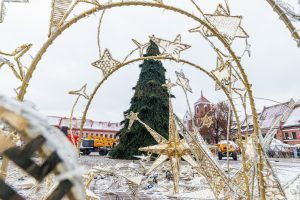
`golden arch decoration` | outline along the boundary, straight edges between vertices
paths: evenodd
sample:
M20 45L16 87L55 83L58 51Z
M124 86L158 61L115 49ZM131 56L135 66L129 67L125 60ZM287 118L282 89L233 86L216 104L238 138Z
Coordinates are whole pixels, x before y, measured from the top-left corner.
M183 15L196 21L204 26L216 36L218 40L222 43L229 53L237 65L243 79L242 81L246 88L249 96L250 104L253 117L253 121L254 133L256 142L258 146L258 150L257 153L261 161L263 156L263 151L259 139L259 130L258 117L257 112L255 108L255 104L252 89L249 83L248 78L238 58L227 42L218 31L218 30L211 26L207 23L194 15L188 12L181 9L163 4L158 3L142 2L120 2L118 3L112 3L105 5L97 6L75 17L61 27L49 37L37 54L34 58L30 66L24 79L19 93L17 98L21 101L24 99L29 82L38 64L42 57L49 47L57 37L61 35L64 31L80 20L92 14L100 11L109 9L117 7L132 6L140 6L153 7L160 8L172 11ZM264 181L262 172L264 167L260 166L258 171L260 179L260 184L264 185ZM264 197L265 195L264 187L260 187L260 192Z
M101 11L118 7L133 6L139 6L152 7L164 9L172 11L178 13L194 20L202 25L208 29L211 33L215 35L218 39L228 51L228 52L236 64L241 76L241 80L246 89L249 96L251 111L253 116L254 128L254 136L253 140L257 146L257 152L259 159L260 163L258 166L259 181L260 187L259 186L261 198L265 199L266 194L264 180L263 171L264 167L262 163L265 157L259 137L259 128L257 110L256 112L254 98L251 86L248 80L248 78L243 67L242 66L240 61L224 37L220 34L218 30L206 22L192 14L188 12L178 8L161 3L157 3L143 2L135 1L137 2L125 2L111 3L104 5L97 5L93 8L73 18L69 21L57 29L47 40L34 58L25 76L19 93L18 94L18 100L23 101L32 76L39 62L48 49L57 37L61 35L64 31L82 19L94 13ZM86 112L87 114L89 106L91 103L90 99L87 107ZM230 96L227 96L231 104L233 104ZM226 95L227 95L226 91L222 86L222 88ZM191 64L193 67L193 64L186 61L187 64ZM237 116L236 109L234 114ZM99 88L102 83L97 86ZM136 61L143 59L136 59ZM236 108L233 106L234 110ZM246 170L246 167L243 168Z
M143 57L131 60L126 62L119 65L112 71L103 78L96 86L90 96L88 100L87 104L84 109L80 126L79 138L79 142L78 147L80 143L80 138L82 137L83 129L89 109L89 108L93 101L95 96L105 81L109 79L109 77L124 67L135 62L136 62L148 59L161 60L169 60L188 65L197 69L205 74L209 77L220 86L222 90L226 96L233 110L234 116L236 120L237 126L238 138L240 142L237 144L240 146L242 154L243 166L240 171L245 181L244 182L244 188L242 189L245 193L245 195L249 200L250 196L249 181L245 171L244 173L244 169L247 169L246 164L245 166L246 161L245 150L242 142L241 127L240 119L235 105L233 101L227 88L223 86L223 84L211 73L200 66L188 61L180 59L181 60L177 60L174 58L165 57L157 56L151 56L147 57ZM222 189L220 188L215 188L211 184L211 188L217 198L218 198L219 193L215 191ZM231 187L231 192L234 192ZM228 193L230 190L225 191ZM232 181L228 180L226 181L230 182ZM228 183L226 184L230 184L232 183Z

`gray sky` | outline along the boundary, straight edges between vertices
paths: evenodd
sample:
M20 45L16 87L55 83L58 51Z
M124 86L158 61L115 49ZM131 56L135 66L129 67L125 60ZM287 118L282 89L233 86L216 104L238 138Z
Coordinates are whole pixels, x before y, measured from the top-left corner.
M232 15L243 15L242 26L250 36L252 58L245 57L242 62L253 86L254 96L273 99L282 102L287 101L291 98L300 100L300 61L299 56L300 50L281 21L266 1L256 0L229 0ZM66 93L70 90L79 89L84 83L88 83L88 91L90 93L102 76L101 71L89 65L98 59L97 40L97 28L100 12L77 23L56 40L42 59L30 83L26 99L32 101L43 114L50 115L68 116L75 98ZM154 34L158 37L173 40L179 32L182 36L182 43L192 44L192 48L182 53L181 58L190 60L210 70L215 69L216 56L207 42L196 33L190 34L188 30L197 26L197 23L181 15L155 8L128 7L109 10L105 13L101 36L101 47L110 49L114 59L121 60L135 47L130 39L134 38L143 43L149 41L148 36ZM51 9L51 0L30 0L30 3L6 3L6 18L0 26L0 50L10 52L22 43L32 43L33 47L28 54L34 56L43 43L47 39ZM93 102L88 117L92 119L106 121L119 121L123 119L123 111L129 108L129 103L133 93L131 88L135 86L139 73L138 62L117 72L105 83ZM213 102L217 102L225 99L223 93L214 91L214 83L200 72L188 66L168 61L163 63L167 71L166 76L176 81L174 71L183 69L190 82L194 94L189 95L191 102L195 102L200 96L201 89L207 98ZM0 72L0 94L15 97L13 89L20 85L6 65ZM186 109L186 105L183 94L180 88L175 88L173 92L177 98L173 100L175 112L182 116ZM198 3L206 13L212 13L219 1L215 0L203 0ZM195 14L198 13L187 0L179 0L177 1L164 1L182 8L186 8ZM243 50L244 40L236 39L233 46L240 55ZM86 102L82 100L74 113L76 117L80 117ZM272 103L260 100L256 100L258 111L265 105L272 105ZM28 66L31 60L29 55L24 55L24 64ZM76 12L88 7L82 5ZM290 0L293 4L297 0Z

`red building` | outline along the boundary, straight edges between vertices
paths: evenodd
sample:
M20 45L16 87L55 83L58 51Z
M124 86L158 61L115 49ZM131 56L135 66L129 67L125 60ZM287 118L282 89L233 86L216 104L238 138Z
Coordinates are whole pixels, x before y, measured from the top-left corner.
M122 127L123 126L119 123L103 122L99 122L91 120L86 120L86 121L83 128L83 138L87 138L89 136L96 136L110 138L117 138L116 134ZM61 129L64 127L69 128L70 118L54 116L49 116L48 119L48 123L51 125ZM78 135L80 130L81 119L79 119L73 118L71 124L72 122L72 131L74 135Z
M292 111L285 122L282 123L278 132L276 136L276 138L284 142L285 143L293 145L298 144L300 144L300 104L296 104L293 108Z
M194 103L194 113L192 114L192 118L189 113L190 112L186 112L186 113L183 120L184 125L186 126L189 131L193 131L192 120L193 118L196 127L201 127L202 119L211 109L213 105L206 97L204 97L203 93L201 90L201 95L199 99ZM202 136L206 141L210 140L210 136L209 138L208 135L201 132Z

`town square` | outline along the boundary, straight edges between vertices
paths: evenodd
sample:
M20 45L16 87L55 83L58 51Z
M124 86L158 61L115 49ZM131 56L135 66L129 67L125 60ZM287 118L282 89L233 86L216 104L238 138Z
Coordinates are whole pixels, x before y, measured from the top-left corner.
M300 0L202 0L0 0L0 200L112 200L192 199L209 200L300 200Z

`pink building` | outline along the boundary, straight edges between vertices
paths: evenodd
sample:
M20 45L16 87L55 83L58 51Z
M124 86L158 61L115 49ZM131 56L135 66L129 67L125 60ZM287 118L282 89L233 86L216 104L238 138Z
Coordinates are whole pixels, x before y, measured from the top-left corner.
M122 127L123 126L119 123L103 122L99 122L87 119L83 127L83 138L86 138L90 136L102 137L109 138L117 138L116 134ZM67 128L69 127L70 118L54 116L49 116L48 119L48 123L51 125L61 129L64 127ZM73 118L71 124L72 122L72 133L78 135L80 130L81 119L79 119Z

